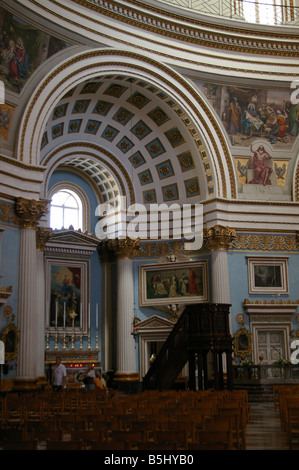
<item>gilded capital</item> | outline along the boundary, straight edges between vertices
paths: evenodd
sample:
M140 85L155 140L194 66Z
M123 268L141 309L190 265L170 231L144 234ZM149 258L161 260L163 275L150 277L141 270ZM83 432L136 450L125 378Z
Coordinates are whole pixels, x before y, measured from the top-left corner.
M47 213L47 209L48 201L44 200L29 200L21 197L17 198L15 206L15 212L18 219L19 225L23 228L31 228L36 229L40 219L43 215Z
M109 248L108 244L108 240L102 240L98 246L98 254L100 259L102 263L107 263L111 261L113 257L113 254Z
M118 259L128 259L132 258L138 254L140 249L140 239L136 239L136 240L128 238L124 239L112 239L108 241L108 246L110 250L114 252Z
M36 233L36 247L38 251L44 251L45 246L46 244L49 240L52 237L53 233L52 229L47 227L38 227Z
M231 247L233 242L236 238L236 231L228 227L222 226L217 224L216 226L208 228L204 230L204 240L206 248L212 251L225 250Z

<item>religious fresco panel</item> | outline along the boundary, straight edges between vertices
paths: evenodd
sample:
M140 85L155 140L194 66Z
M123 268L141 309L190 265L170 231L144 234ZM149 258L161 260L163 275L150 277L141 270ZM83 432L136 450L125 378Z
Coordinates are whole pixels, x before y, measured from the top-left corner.
M259 88L248 88L236 85L231 86L197 82L199 88L205 95L220 118L229 136L232 145L236 146L249 147L250 143L257 139L264 139L276 148L287 149L291 149L299 133L299 104L293 105L290 99L291 91L278 91L273 89Z
M6 88L16 93L20 93L26 82L35 70L48 58L70 45L64 41L48 34L25 22L10 12L0 7L0 79L4 84Z

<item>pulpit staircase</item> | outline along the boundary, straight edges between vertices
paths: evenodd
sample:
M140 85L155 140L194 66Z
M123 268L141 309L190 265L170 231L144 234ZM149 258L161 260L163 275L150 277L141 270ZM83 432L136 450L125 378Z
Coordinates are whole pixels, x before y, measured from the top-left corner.
M232 338L229 332L229 318L230 304L219 304L204 303L187 305L145 376L143 380L143 390L165 390L173 388L177 378L188 361L189 368L189 389L196 389L196 371L198 378L198 387L207 388L211 383L210 376L212 375L214 389L224 389L224 378L222 361L223 353L226 357L227 388L232 388L233 373L232 368ZM208 372L207 356L211 351L213 360L213 369L212 374Z

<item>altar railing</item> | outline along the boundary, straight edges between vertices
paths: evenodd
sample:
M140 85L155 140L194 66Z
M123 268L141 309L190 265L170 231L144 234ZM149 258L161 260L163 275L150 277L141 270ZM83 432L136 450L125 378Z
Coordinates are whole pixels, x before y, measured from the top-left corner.
M272 364L270 365L251 365L243 366L235 365L233 366L234 378L234 383L240 381L272 382L289 381L294 382L299 382L299 367L290 365L283 366Z

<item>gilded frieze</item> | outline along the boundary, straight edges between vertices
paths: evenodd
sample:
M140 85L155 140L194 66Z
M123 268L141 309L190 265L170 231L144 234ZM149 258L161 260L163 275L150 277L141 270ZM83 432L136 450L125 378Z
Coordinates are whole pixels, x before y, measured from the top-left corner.
M77 0L71 0L75 3L81 5L102 15L108 16L121 23L126 23L138 28L147 30L154 34L174 39L178 41L200 45L217 49L229 50L243 53L268 54L275 54L275 56L286 56L293 53L295 35L279 34L274 34L261 30L258 37L255 31L249 29L246 23L246 37L243 29L228 25L224 26L217 25L211 23L184 17L184 22L179 15L168 12L165 8L162 10L148 6L146 11L143 3L136 1L126 1L126 8L124 8L123 2L112 2ZM142 8L142 14L140 13L139 8ZM163 15L163 21L161 21L161 15ZM289 38L289 42L284 41ZM186 26L186 19L188 23Z
M0 202L0 220L1 222L15 225L18 225L18 220L14 211L14 205L4 202Z
M297 237L293 235L285 235L263 234L242 234L238 233L232 244L232 249L241 250L271 251L298 251L299 245Z

